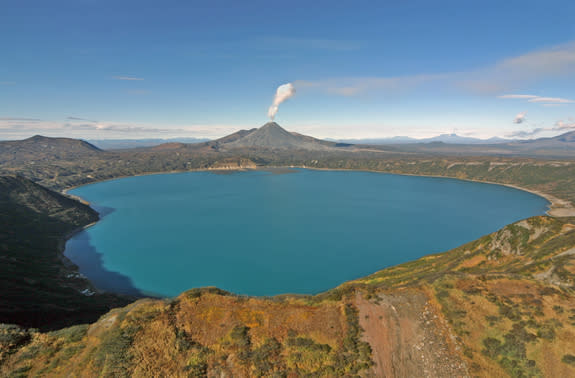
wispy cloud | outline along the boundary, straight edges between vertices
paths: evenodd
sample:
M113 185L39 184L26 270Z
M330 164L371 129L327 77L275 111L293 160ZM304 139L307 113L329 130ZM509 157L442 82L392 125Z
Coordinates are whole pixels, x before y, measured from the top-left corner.
M30 122L40 122L43 120L39 119L31 118L11 117L0 117L0 121L17 122L23 121Z
M528 138L549 130L550 129L542 128L535 128L535 129L524 131L526 130L516 131L511 133L507 135L507 137L516 138Z
M569 103L575 103L575 101L573 100L561 98L545 97L536 97L538 98L533 98L528 100L528 102L541 103L566 104Z
M112 78L115 80L132 81L143 81L144 79L142 78L130 76L113 76Z
M503 95L497 96L498 98L503 99L531 99L539 97L535 95L519 94L506 94L508 95Z
M88 122L97 123L97 121L87 119L78 117L70 116L65 119L72 121L84 121Z
M524 123L526 120L526 113L528 112L521 112L516 115L513 121L513 123L518 124Z
M575 100L565 99L566 98L549 97L545 97L533 95L523 94L508 94L504 95L496 96L501 99L515 99L526 100L531 103L538 103L544 106L558 106L566 104L570 104L575 103Z
M485 69L469 73L469 77L459 82L459 84L472 91L487 94L500 92L524 86L529 84L546 78L559 77L575 73L575 40L568 43L541 50L534 51L521 55L504 59Z
M397 93L414 88L427 83L444 80L447 76L442 74L435 75L418 75L398 77L358 77L336 78L315 81L301 80L294 81L295 88L314 89L323 91L329 94L344 96L354 96L371 91L378 90Z
M516 89L541 80L554 77L561 77L575 73L575 41L569 43L504 59L484 68L470 71L456 72L447 72L439 74L428 74L422 73L408 76L331 78L319 80L303 80L295 81L296 87L319 90L332 94L346 96L354 96L370 91L385 91L393 93L398 90L413 89L430 82L439 87L449 87L480 94L496 94ZM533 99L539 97L532 95L507 95L520 97L508 97L508 98Z
M556 122L553 126L547 127L537 127L533 129L529 130L523 130L512 132L507 136L512 137L526 138L538 135L545 132L556 132L564 133L569 132L575 130L575 119L571 117L566 121L560 120Z
M150 137L163 138L188 136L193 137L219 137L233 132L242 127L251 128L247 125L233 125L209 124L203 125L199 124L185 125L165 125L159 126L151 124L130 123L107 121L95 121L79 117L69 116L62 121L15 117L0 117L0 139L19 139L38 134L50 136L62 136L76 138L146 138Z
M556 130L568 130L575 129L575 119L572 118L572 117L565 121L561 120L556 122L555 127Z

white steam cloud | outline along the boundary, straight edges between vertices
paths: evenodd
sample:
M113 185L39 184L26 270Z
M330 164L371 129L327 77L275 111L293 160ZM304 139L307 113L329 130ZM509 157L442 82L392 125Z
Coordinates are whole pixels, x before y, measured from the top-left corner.
M294 96L296 91L292 83L288 83L279 86L276 91L273 103L268 110L268 114L269 118L273 121L278 111L280 104L286 100Z

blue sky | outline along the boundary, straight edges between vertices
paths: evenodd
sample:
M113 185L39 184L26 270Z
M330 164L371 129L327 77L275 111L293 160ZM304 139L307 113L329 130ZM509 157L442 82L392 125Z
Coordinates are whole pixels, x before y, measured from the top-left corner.
M37 134L85 138L218 137L242 128L258 127L267 121L267 111L279 84L294 83L296 95L280 105L276 121L288 129L320 137L358 138L403 135L423 137L449 132L479 137L500 136L535 137L558 134L575 129L575 24L571 19L575 12L575 1L289 1L114 1L96 0L50 1L0 0L0 139L16 139Z

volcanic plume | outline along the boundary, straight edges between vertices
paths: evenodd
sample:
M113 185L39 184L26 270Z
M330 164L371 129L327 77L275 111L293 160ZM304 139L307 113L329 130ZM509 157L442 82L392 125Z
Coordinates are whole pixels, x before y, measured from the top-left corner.
M296 91L292 83L288 83L279 86L276 91L276 93L272 104L268 110L268 115L272 121L273 121L278 111L280 104L286 100L294 96Z

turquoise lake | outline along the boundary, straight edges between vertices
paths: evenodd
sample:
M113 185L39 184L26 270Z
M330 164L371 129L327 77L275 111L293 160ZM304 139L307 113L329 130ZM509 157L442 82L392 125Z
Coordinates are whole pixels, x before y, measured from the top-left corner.
M389 266L416 259L425 255L448 250L487 234L520 219L546 213L548 202L539 196L508 187L440 178L418 177L356 171L321 171L296 169L291 173L280 174L266 171L252 171L223 174L196 172L132 177L97 183L73 189L69 192L88 201L103 217L97 224L77 234L67 242L65 253L98 288L114 292L174 296L190 288L213 286L239 294L266 295L297 293L313 294L332 288L345 281L367 275Z

